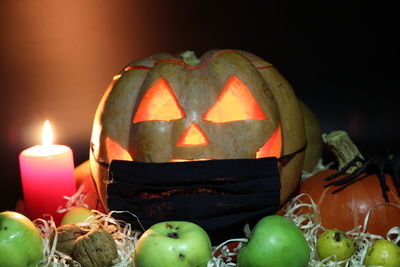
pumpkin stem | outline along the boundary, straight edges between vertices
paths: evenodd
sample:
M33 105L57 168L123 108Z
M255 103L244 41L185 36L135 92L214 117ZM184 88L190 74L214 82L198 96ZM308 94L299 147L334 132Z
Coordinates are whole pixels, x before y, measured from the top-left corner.
M197 58L194 52L192 51L185 51L180 54L181 57L185 63L186 64L190 66L199 66L201 62L201 60Z
M354 159L357 157L364 159L364 158L356 146L352 141L346 131L334 131L328 134L322 134L322 138L323 142L327 145L334 154L338 162L338 169L340 170ZM351 174L362 166L362 162L356 162L353 166L346 170L346 174Z

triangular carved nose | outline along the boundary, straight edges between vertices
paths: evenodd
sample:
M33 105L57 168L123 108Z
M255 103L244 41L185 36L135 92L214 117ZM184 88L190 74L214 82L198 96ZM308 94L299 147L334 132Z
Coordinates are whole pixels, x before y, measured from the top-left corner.
M205 134L201 129L196 123L192 123L185 131L180 138L177 144L177 146L196 146L207 145L209 142Z

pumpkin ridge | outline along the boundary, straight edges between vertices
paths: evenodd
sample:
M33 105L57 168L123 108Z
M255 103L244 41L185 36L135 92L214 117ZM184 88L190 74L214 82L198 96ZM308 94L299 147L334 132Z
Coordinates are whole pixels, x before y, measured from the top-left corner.
M254 67L254 68L259 70L270 69L274 68L274 65L271 63L260 58L253 54L242 50L238 50L237 52L246 58Z
M398 205L400 205L400 199L394 191L395 190L389 190L388 192L393 198Z
M268 65L257 67L254 68L261 70L259 69L266 69L273 68L273 67L272 63L271 65Z
M325 188L322 193L318 201L317 206L319 207L323 202L327 193L328 193L329 188Z
M352 212L353 220L353 228L359 225L359 215L357 210L353 208L351 211ZM351 201L355 202L354 199ZM355 206L353 203L352 206Z

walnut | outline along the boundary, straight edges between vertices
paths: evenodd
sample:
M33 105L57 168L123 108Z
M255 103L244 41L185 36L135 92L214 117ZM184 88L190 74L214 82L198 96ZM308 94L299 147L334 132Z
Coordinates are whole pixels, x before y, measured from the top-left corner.
M79 237L89 232L88 231L88 230L78 226L74 223L70 223L70 224L63 225L58 227L57 230L57 242L56 249L61 252L68 255L72 256L72 250L74 241ZM53 243L55 236L55 232L53 232L51 238L51 244Z
M116 244L110 233L106 231L102 230L93 230L88 233L77 238L73 244L72 257L82 265L82 267L104 267L113 265L113 260L118 257L117 249Z

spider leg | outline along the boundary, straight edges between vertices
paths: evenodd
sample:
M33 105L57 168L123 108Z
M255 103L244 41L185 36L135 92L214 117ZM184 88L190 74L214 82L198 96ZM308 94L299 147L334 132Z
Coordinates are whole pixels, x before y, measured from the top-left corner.
M389 164L390 166L390 174L392 178L392 180L397 192L397 195L400 196L400 158L400 154L397 154L390 158Z
M362 180L368 177L368 175L366 174L361 177L357 178L356 178L349 182L337 189L333 191L332 190L332 194L338 193L339 192L343 190L349 186Z
M385 200L385 202L389 202L389 199L387 193L390 190L386 182L385 172L384 170L385 164L384 160L380 159L379 161L378 159L378 171L377 175L380 183L380 185L382 192L383 197Z
M347 170L358 162L363 162L363 160L358 156L357 156L342 168L335 173L323 179L326 181L330 181L342 175L346 174L346 172Z
M355 179L362 173L372 164L375 162L375 159L373 158L370 159L364 162L364 164L358 169L354 172L350 174L339 180L333 181L325 185L324 187L329 187L327 186L335 185L335 186L347 184L347 183L352 181Z

